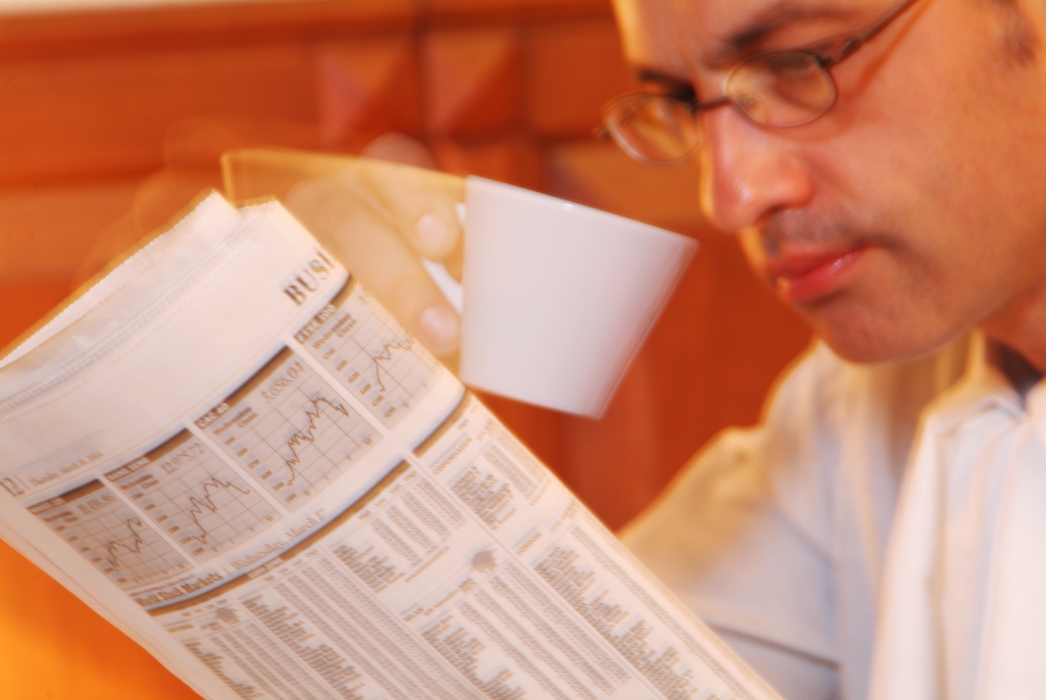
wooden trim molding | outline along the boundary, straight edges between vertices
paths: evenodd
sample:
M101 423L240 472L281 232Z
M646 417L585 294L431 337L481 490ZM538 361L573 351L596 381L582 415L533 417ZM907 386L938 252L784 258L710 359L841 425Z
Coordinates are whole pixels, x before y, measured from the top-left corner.
M0 60L68 56L234 43L319 38L349 34L402 30L415 25L419 14L416 0L300 0L295 1L193 5L88 11L79 10L0 16Z
M536 22L577 18L610 17L612 12L609 0L278 0L272 1L216 3L91 10L72 10L0 15L0 61L174 48L292 40L306 40L402 30L431 25L439 26L496 22Z

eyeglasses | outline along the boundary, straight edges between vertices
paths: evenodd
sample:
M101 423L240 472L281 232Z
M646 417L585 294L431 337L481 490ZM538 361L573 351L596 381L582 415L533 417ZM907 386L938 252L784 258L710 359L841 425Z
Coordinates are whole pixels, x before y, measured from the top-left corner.
M838 91L829 70L855 53L913 5L918 0L904 0L868 29L827 52L824 47L770 52L757 55L734 67L725 80L723 96L701 103L687 89L687 95L637 93L619 97L604 108L604 127L596 132L603 139L611 138L633 158L646 162L673 163L685 160L695 152L701 140L697 117L701 112L731 104L755 124L774 127L792 127L806 124L822 116L835 104Z

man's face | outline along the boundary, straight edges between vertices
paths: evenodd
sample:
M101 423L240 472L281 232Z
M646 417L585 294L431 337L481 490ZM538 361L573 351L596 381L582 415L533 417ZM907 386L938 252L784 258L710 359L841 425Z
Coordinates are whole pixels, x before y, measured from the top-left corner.
M1000 0L921 0L874 40L831 71L839 92L837 104L817 121L795 128L770 128L753 124L731 106L715 109L702 115L702 203L711 221L723 230L740 232L748 260L785 301L796 307L835 350L850 360L871 362L911 357L932 351L978 323L990 329L1031 299L1046 298L1046 45L1039 46L1045 24L1042 0L1022 0L1017 10ZM754 52L816 45L830 39L858 34L894 6L890 0L616 0L630 63L669 89L692 85L700 100L718 97L729 69Z

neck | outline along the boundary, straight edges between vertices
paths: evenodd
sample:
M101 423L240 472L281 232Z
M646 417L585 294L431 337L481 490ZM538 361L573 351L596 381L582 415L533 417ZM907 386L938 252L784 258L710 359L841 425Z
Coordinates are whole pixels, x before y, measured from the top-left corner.
M984 321L980 326L989 339L1013 351L1041 376L1046 374L1046 295L1035 294L1032 298L1023 299L1010 305L1002 312Z

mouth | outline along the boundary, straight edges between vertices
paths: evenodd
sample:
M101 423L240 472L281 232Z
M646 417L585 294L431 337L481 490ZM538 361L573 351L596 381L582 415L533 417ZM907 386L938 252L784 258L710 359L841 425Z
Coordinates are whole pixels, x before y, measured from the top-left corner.
M796 304L808 304L827 297L840 290L853 273L858 264L868 250L867 246L825 251L793 251L765 260L763 273L786 302Z

